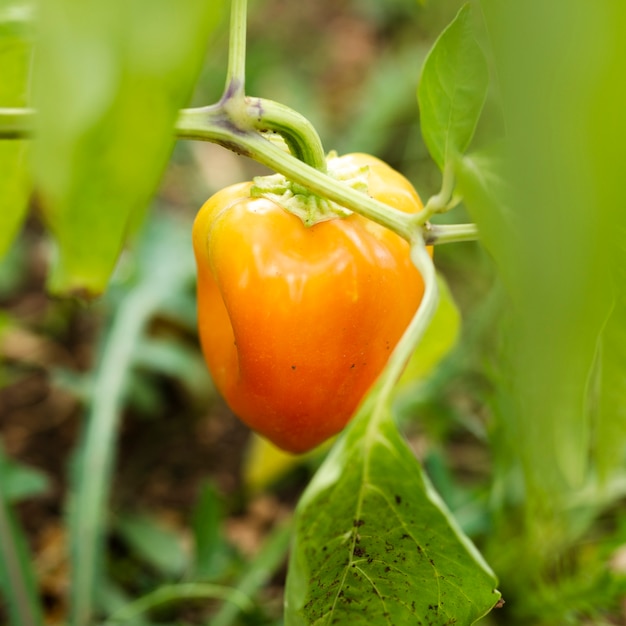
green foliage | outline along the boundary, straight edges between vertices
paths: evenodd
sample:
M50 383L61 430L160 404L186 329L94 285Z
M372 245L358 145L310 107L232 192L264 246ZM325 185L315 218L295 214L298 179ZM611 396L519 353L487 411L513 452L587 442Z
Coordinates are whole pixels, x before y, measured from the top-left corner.
M486 61L474 34L470 5L466 4L461 9L454 20L439 37L425 60L418 89L418 101L420 106L422 134L431 155L441 170L455 157L466 150L473 136L484 102L488 85L488 71Z
M116 521L116 529L122 538L131 548L133 552L157 570L165 577L174 579L182 574L189 566L187 553L182 544L180 536L175 530L169 528L151 516L143 514L123 514Z
M211 580L221 574L227 561L228 556L225 549L225 542L221 528L221 521L223 517L223 507L216 490L211 484L204 484L199 493L192 520L194 539L194 561L192 565L192 571L195 578L199 580Z
M119 303L96 370L88 418L75 465L71 499L70 522L72 544L72 588L73 618L76 624L86 624L92 617L95 594L102 576L102 560L106 504L109 490L116 439L128 376L134 364L136 346L140 342L150 317L169 299L175 300L179 294L167 292L163 286L174 285L184 289L192 270L191 246L188 233L173 221L152 221L144 237L139 258L141 262L131 276L135 282Z
M2 493L7 502L12 503L19 501L23 499L40 495L46 492L49 487L49 482L45 474L38 471L31 467L13 462L0 455L0 472L2 476Z
M499 599L494 575L457 526L424 475L412 452L397 431L391 418L376 419L373 428L371 414L386 410L376 405L374 392L339 440L301 498L297 510L296 535L291 557L286 590L286 625L291 626L320 624L406 623L424 621L434 624L448 624L452 620L461 624L471 624L488 612Z
M0 95L0 107L18 108L30 105L28 85L33 44L30 19L32 16L30 3L15 0L0 4ZM0 259L5 255L26 213L30 192L27 142L23 140L17 141L0 141L0 230Z
M422 182L436 169L422 166L425 151L415 123L408 123L419 63L426 57L418 91L423 139L438 167L451 173L464 205L446 219L469 213L480 229L480 248L489 252L493 266L456 250L434 254L450 282L440 282L441 303L432 325L408 366L394 402L428 471L428 479L388 415L361 415L337 443L298 505L287 592L287 624L373 623L474 623L498 601L495 576L458 527L471 536L497 574L507 603L488 622L521 625L614 623L626 590L621 548L625 542L626 338L626 223L621 204L626 132L624 73L626 8L619 3L562 0L515 3L479 0L463 7L426 56L433 33L385 48L338 117L318 96L312 73L323 75L327 60L302 43L301 28L292 36L307 56L307 76L281 64L289 52L265 38L290 27L258 19L249 83L279 100L289 96L308 115L333 121L332 146L390 154ZM172 149L175 112L187 102L223 2L92 3L42 0L36 14L26 2L7 0L0 4L0 108L33 104L27 89L35 26L40 35L33 78L38 112L34 159L38 204L57 240L58 252L50 284L53 290L93 295L103 291L126 240L139 226ZM107 624L167 622L184 603L210 599L211 626L271 623L258 595L281 571L293 527L279 525L252 556L239 554L225 537L224 521L250 494L236 493L237 503L223 501L216 486L201 487L187 535L181 528L164 529L156 515L121 512L108 520L108 506L123 410L132 405L143 416L161 411L164 392L150 377L175 378L178 388L205 401L212 389L187 341L148 332L155 315L179 321L193 334L192 264L189 237L156 216L140 237L136 254L124 258L97 313L105 318L94 372L83 374L56 367L51 380L86 404L84 432L72 472L69 531L72 556L69 595L72 625L92 623L101 611ZM42 621L29 551L13 511L16 502L42 494L49 481L34 469L0 459L0 587L13 625L38 624ZM27 141L1 140L0 145L0 255L5 254L23 218L30 191ZM297 462L266 450L254 481L248 467L243 482L257 490L276 489L274 477L292 470ZM373 37L385 38L394 20L406 21L410 0L365 3L364 12L385 21ZM108 525L138 575L128 590L107 563ZM14 293L29 256L18 246L7 256L0 278L4 298ZM25 321L18 311L0 315L0 343ZM297 468L305 475L326 452L321 450ZM494 141L482 134L483 125L507 131ZM459 2L442 2L436 10L452 15ZM221 159L209 155L207 169L218 171Z
M625 420L624 351L626 332L624 311L625 223L619 200L623 192L615 164L624 161L626 124L614 105L626 95L626 86L620 60L626 52L621 32L626 21L626 9L615 4L597 9L583 2L527 2L515 6L484 0L480 3L497 92L507 136L503 141L455 160L458 186L492 256L507 293L507 319L499 330L498 371L492 371L494 422L492 439L496 462L492 493L500 500L494 544L489 545L486 553L514 590L529 589L534 602L512 605L522 624L541 612L547 623L593 619L619 597L619 574L608 571L607 556L581 546L584 540L594 544L603 524L620 516L618 491L611 491L623 476ZM600 606L589 602L597 585L608 591ZM596 579L587 575L594 567L604 573ZM516 544L502 551L500 545L514 539Z
M8 462L0 447L0 555L0 591L6 600L11 621L16 626L38 626L43 623L40 604L37 600L35 578L33 569L31 564L28 546L22 530L15 519L13 510L10 506L10 498L15 495L16 472L13 465Z
M107 284L128 235L141 220L171 152L174 140L172 131L178 110L188 102L209 38L221 14L223 3L192 0L183 3L132 1L74 3L69 0L43 0L38 9L38 50L34 76L34 99L38 112L38 134L34 149L35 176L47 224L55 236L58 249L49 284L52 291L91 296L100 294Z
M511 400L519 415L513 423L528 479L543 491L548 481L555 493L561 484L580 485L587 475L592 431L590 413L593 404L595 377L592 373L598 357L599 341L615 299L611 274L622 265L623 252L606 234L620 231L624 220L615 213L610 199L619 196L618 184L609 171L594 168L608 150L607 115L595 115L595 106L612 100L608 92L620 84L618 63L606 65L606 53L577 42L595 41L602 35L608 47L619 45L618 28L609 28L604 19L580 5L564 15L554 7L532 2L508 11L488 1L483 3L487 27L494 42L494 62L499 76L503 114L510 134L495 173L508 184L491 190L494 195L488 212L479 191L487 174L476 167L476 158L459 163L460 180L468 195L468 205L490 242L513 303L515 313L507 359L514 382ZM623 145L624 124L611 124L611 144ZM521 43L532 39L535 43L526 55L518 55ZM605 145L588 138L607 136ZM602 368L601 379L612 375L610 369ZM567 38L554 37L555 32L567 32ZM548 98L536 98L537 93L549 94ZM624 23L615 15L612 24ZM606 69L598 75L596 68L602 66ZM604 203L596 196L601 189ZM611 341L613 351L620 343Z

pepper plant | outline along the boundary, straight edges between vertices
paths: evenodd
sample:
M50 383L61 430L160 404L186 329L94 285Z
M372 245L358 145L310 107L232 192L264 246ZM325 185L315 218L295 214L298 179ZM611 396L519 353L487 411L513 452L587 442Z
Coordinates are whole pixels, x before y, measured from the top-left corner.
M224 2L151 3L148 10L141 0L78 4L69 0L7 1L0 11L0 254L7 251L26 213L33 185L43 220L54 242L47 288L54 294L90 300L104 293L130 235L138 229L176 139L212 142L270 168L276 175L257 181L256 190L264 198L300 197L286 209L313 207L304 219L315 222L329 206L333 221L354 213L406 241L407 256L423 281L423 295L402 336L299 500L293 522L284 611L284 624L473 624L503 604L495 572L507 574L506 589L531 589L536 598L517 613L540 607L552 618L584 621L593 611L586 606L560 612L549 577L574 555L573 547L622 493L625 425L622 419L624 332L621 241L624 219L615 207L626 125L617 105L626 89L613 96L626 9L603 2L593 16L583 2L543 4L537 0L506 8L491 0L465 3L429 50L416 83L422 138L440 173L440 190L410 213L333 173L330 158L313 124L287 105L246 93L246 1L232 0L228 67L224 92L214 104L185 109L201 68L206 42L211 41L225 9ZM481 556L433 486L394 420L393 401L398 382L438 311L440 289L429 248L458 243L478 240L491 255L510 302L511 341L498 351L504 372L501 395L494 394L494 442L493 539ZM128 621L174 598L222 598L236 603L236 591L198 581L179 583L139 599L107 616L97 614L97 596L103 579L109 493L121 412L121 395L95 391L78 452L68 501L71 569L69 622L74 626ZM42 619L27 551L0 482L0 586L14 624L40 624ZM101 389L121 389L131 360L130 347L119 342L102 360L102 372L116 371ZM148 288L130 299L133 336L140 334L154 305ZM572 40L583 41L588 30L607 43L603 50L585 48L585 63L572 64ZM451 223L446 214L463 203L477 223ZM618 575L610 598L614 603L624 585ZM513 539L520 544L517 552L497 548ZM585 503L584 523L572 513ZM522 509L514 524L501 520ZM553 32L565 32L555 48ZM123 364L112 369L106 359Z

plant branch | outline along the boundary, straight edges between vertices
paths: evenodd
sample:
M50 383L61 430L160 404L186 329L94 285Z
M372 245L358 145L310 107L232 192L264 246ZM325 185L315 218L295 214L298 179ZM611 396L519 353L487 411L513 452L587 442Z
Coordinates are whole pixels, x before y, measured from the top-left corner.
M230 36L229 43L229 51L227 75L224 95L223 100L234 97L243 98L245 91L246 38L247 6L247 0L231 0Z
M246 594L237 589L209 583L190 582L160 586L154 591L126 605L120 610L114 613L109 620L105 622L105 626L113 626L121 623L135 621L139 617L156 608L188 600L207 599L227 600L243 610L250 610L253 606L252 602Z
M207 140L220 144L238 153L249 157L284 175L291 180L300 184L313 193L331 200L392 230L407 240L411 240L421 228L411 223L411 216L355 190L296 158L270 142L255 131L249 132L236 127L219 105L200 109L182 110L175 128L179 138Z
M430 197L422 211L416 215L414 219L416 223L425 224L433 215L447 211L457 204L458 200L453 197L454 187L455 182L452 164L447 164L443 171L442 184L440 192L435 195Z
M434 245L474 241L478 239L479 233L477 226L471 222L464 224L453 224L447 225L425 224L424 237L426 245Z
M247 114L254 128L259 131L274 131L283 137L293 155L300 160L321 171L326 172L326 159L321 140L314 126L303 116L294 110L278 102L259 98L247 98L248 105Z
M421 275L424 283L424 293L419 307L401 339L394 350L379 380L376 404L379 408L387 402L408 361L418 345L427 329L436 311L439 300L435 268L421 235L412 240L411 251L411 260ZM372 413L379 416L384 416L384 411L376 410Z
M26 108L0 108L0 139L23 139L30 138L33 134L35 123L35 114L34 110Z

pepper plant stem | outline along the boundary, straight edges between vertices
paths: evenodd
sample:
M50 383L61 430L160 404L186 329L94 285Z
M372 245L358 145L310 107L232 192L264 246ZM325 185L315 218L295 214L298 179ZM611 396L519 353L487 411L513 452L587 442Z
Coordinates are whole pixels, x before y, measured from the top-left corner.
M386 367L379 380L379 390L377 401L379 407L387 402L408 361L421 340L436 311L439 300L435 270L433 262L420 235L411 242L411 259L421 275L425 286L423 297L419 307L403 336L393 352ZM384 411L373 411L377 415L382 415Z
M425 243L428 245L433 245L474 241L478 238L479 233L476 225L472 223L467 223L463 224L449 224L443 225L431 224L426 231L425 236Z
M246 98L248 105L248 114L255 129L261 131L272 131L281 135L287 144L293 156L302 161L321 171L326 172L326 158L319 135L313 125L303 116L289 107L274 101L258 98Z
M208 140L225 146L238 153L249 157L284 175L291 180L302 185L313 193L329 199L347 208L363 215L394 231L405 239L410 240L420 228L411 223L410 217L405 213L382 203L336 180L294 157L255 132L246 132L235 126L219 107L208 107L204 109L190 109L182 110L175 128L179 138Z
M247 7L247 0L231 0L230 32L228 66L225 90L223 98L238 96L243 97L245 90L246 37Z
M33 133L35 122L35 114L34 110L27 108L0 108L0 140L5 139L23 139L31 137Z

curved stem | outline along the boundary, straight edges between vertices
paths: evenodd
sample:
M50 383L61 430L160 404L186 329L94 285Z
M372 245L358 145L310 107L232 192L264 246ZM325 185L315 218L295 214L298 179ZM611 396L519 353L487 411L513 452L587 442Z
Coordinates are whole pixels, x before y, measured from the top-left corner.
M255 132L248 132L234 125L224 110L218 106L201 109L189 109L181 111L176 126L178 138L209 140L224 146L240 154L250 157L308 189L313 193L331 200L392 230L407 240L412 240L421 230L421 226L411 223L414 217L389 206L355 190L296 158L270 142Z
M435 270L433 262L420 235L413 240L411 246L411 259L421 275L425 286L423 297L419 307L400 341L393 352L379 380L378 393L376 402L379 407L387 402L408 361L421 340L431 321L436 311L439 300ZM384 415L384 411L374 411L373 414Z
M326 160L321 140L315 128L308 119L289 107L277 102L260 98L248 98L248 115L256 129L260 131L273 131L281 135L285 140L292 154L297 158L321 171L326 171Z
M452 165L448 164L443 171L442 186L440 192L435 195L430 197L422 211L414 217L414 221L420 224L425 224L433 215L447 211L454 206L453 202L456 203L456 199L453 199L454 183L454 175Z
M138 617L152 610L161 606L188 600L209 599L227 600L237 605L243 610L250 610L254 605L246 594L237 589L215 584L191 582L165 585L125 606L120 610L113 614L104 626L110 626L125 622L136 621Z

